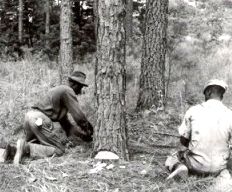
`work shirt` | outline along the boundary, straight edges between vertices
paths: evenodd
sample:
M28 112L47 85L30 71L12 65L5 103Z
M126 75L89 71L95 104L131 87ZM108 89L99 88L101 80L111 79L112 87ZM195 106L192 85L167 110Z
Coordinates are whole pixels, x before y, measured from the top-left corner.
M214 99L211 99L203 103L192 107L186 112L183 122L179 128L179 134L184 137L190 140L189 147L190 152L189 154L189 158L192 168L197 171L204 173L215 173L225 168L226 168L230 153L229 145L232 131L232 111L222 104L222 102Z
M68 120L67 115L68 111L70 113L74 120L83 130L92 132L88 134L92 134L93 129L91 124L89 123L84 114L80 109L79 104L74 91L71 87L65 85L61 85L55 87L50 90L43 100L40 101L31 108L33 108L38 110L42 112L46 115L53 121L57 121L61 123L62 127L68 128L71 124Z

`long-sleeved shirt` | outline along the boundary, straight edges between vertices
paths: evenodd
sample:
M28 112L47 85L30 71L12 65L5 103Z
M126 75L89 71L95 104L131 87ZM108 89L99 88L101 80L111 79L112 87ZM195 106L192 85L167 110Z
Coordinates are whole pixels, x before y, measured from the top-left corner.
M65 85L61 85L55 87L50 90L44 99L40 101L36 104L32 106L32 108L37 109L44 113L46 115L53 121L57 121L61 123L62 127L69 129L68 127L72 124L68 121L67 114L69 112L78 126L80 126L84 131L90 135L92 135L93 131L93 127L92 126L87 119L84 114L81 110L79 106L79 104L74 91L71 87Z
M184 137L190 140L189 147L188 147L191 152L189 159L193 168L198 171L202 172L206 172L210 173L217 172L225 168L226 168L230 153L229 145L232 134L232 111L223 105L221 101L211 99L203 103L192 107L186 112L182 125L179 128L179 134Z

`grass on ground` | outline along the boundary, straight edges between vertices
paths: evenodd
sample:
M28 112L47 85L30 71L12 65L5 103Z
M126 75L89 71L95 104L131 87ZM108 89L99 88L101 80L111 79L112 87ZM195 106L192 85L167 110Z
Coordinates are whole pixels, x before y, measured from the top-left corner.
M213 183L213 178L200 178L192 177L185 179L178 179L167 182L165 180L168 174L164 166L165 159L171 152L177 150L179 143L177 138L173 137L156 134L158 132L167 132L174 135L177 134L176 129L180 122L179 111L168 109L165 111L145 111L138 114L130 113L128 116L129 146L131 158L129 162L122 161L114 162L99 162L102 163L106 163L102 170L96 173L90 173L100 163L91 158L92 147L82 142L74 148L69 149L64 156L35 160L26 159L22 165L16 166L9 164L0 164L0 192L20 191L27 192L86 192L90 191L103 192L128 192L132 191L145 192L164 191L168 192L181 191L205 191ZM15 142L22 132L21 125L23 121L24 115L34 101L41 98L47 91L51 87L56 85L58 81L57 67L55 63L49 67L46 64L33 61L22 61L15 63L0 63L0 94L1 98L0 113L0 136L5 140ZM91 85L86 91L87 94L80 100L83 106L88 106L83 109L92 123L94 120L94 112L91 104L92 100L93 72L87 67L82 66L82 71L88 72L87 77L88 81ZM128 85L128 94L134 94L136 89L136 83L132 81L132 86ZM135 98L127 94L127 99ZM132 101L134 100L130 100L132 106Z

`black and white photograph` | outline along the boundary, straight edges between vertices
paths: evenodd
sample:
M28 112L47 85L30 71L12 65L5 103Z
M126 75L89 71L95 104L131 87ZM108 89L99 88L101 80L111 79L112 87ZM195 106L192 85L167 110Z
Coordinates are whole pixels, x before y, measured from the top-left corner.
M232 192L232 52L232 0L0 0L0 192Z

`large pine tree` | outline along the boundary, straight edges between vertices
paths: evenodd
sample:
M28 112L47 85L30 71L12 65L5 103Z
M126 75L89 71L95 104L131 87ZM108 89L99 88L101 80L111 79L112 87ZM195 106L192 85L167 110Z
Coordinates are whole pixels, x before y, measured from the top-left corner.
M127 2L126 8L127 6L126 15L126 32L127 40L130 40L133 32L133 0L129 0L125 1Z
M127 141L125 107L125 92L126 86L125 75L125 44L126 42L125 35L126 37L124 24L126 13L124 0L98 0L97 6L97 14L98 18L97 27L97 53L96 84L96 93L98 109L97 114L97 121L94 134L94 151L97 155L101 151L109 151L114 153L122 159L128 159Z
M164 104L165 84L164 78L165 72L165 56L167 47L166 43L167 39L167 35L168 13L168 0L147 0L146 6L145 23L145 30L143 38L143 43L141 64L140 85L139 96L137 104L137 109L148 109L152 107L156 109L162 108Z

